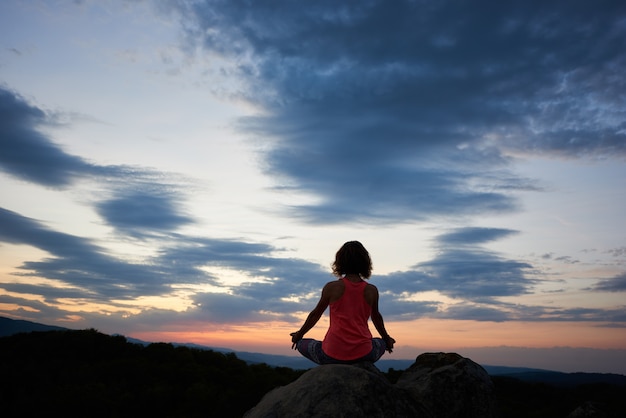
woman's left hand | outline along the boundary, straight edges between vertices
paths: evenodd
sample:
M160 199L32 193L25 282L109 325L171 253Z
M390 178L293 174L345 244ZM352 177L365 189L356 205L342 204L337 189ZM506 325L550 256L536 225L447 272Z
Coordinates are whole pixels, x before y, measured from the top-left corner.
M385 342L387 347L386 346L386 350L390 353L392 353L394 344L396 343L396 340L391 337L388 334L384 339Z

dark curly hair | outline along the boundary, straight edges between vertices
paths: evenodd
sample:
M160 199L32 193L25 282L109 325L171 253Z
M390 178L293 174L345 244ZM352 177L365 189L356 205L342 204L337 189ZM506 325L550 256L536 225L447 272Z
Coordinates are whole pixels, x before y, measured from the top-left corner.
M339 277L346 274L359 274L362 278L367 279L371 276L372 268L372 262L369 253L361 243L357 241L348 241L336 252L335 260L332 265L332 271L334 275Z

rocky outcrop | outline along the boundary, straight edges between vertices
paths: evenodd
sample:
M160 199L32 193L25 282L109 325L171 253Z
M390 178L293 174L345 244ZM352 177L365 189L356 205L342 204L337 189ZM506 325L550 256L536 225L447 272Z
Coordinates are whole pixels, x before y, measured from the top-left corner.
M494 386L488 374L481 366L469 359L454 353L428 353L417 357L416 362L412 365L401 375L396 386L406 391L414 401L424 406L433 417L442 418L464 417L469 418L480 417L484 418L495 416L495 399Z
M483 368L469 359L453 353L427 353L418 356L414 364L405 371L396 384L391 384L381 372L371 363L361 363L353 365L327 365L315 367L287 386L277 388L270 392L252 409L246 413L245 418L318 417L412 417L435 418L457 417L472 418L489 418L495 416L495 399L493 383Z

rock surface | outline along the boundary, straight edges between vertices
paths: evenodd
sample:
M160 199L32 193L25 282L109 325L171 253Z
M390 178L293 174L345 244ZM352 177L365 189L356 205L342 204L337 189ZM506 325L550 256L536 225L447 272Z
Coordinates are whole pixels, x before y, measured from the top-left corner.
M315 367L287 386L277 388L270 392L252 409L246 413L245 418L318 417L412 417L435 418L445 417L488 418L495 416L495 398L493 385L486 371L479 365L468 359L452 353L427 353L418 356L414 364L405 371L395 385L390 383L382 373L371 363L361 363L353 365L327 365Z
M412 399L423 405L435 417L441 418L464 417L489 417L495 415L495 399L494 386L488 373L479 365L471 360L454 353L429 353L417 357L416 362L407 369L400 377L396 386L404 389L410 394Z

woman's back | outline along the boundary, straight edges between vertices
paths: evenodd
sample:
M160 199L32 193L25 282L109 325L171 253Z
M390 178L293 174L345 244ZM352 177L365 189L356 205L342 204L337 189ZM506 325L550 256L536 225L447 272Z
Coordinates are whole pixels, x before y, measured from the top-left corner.
M323 350L332 357L341 360L351 360L359 358L367 354L371 349L371 342L372 336L368 326L368 322L371 312L371 307L365 299L365 288L369 285L364 281L354 282L345 278L340 278L344 288L341 296L330 304L330 325L322 346Z

